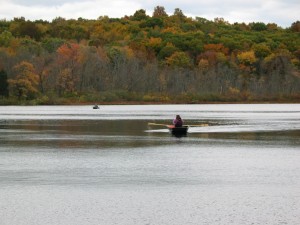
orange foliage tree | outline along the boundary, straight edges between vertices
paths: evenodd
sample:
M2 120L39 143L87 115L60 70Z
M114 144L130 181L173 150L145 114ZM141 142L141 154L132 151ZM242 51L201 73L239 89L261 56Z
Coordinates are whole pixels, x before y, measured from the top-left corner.
M59 72L57 80L58 93L60 94L73 93L76 91L76 87L79 83L80 79L79 74L81 65L82 66L84 58L81 53L80 50L80 45L72 43L70 44L64 44L60 47L57 50L57 64L59 68Z
M38 89L39 77L35 72L34 66L30 63L25 61L23 61L15 66L14 65L14 70L16 74L16 78L14 79L9 79L8 81L10 88L10 93L12 96L16 96L19 100L24 99L33 99L38 92Z

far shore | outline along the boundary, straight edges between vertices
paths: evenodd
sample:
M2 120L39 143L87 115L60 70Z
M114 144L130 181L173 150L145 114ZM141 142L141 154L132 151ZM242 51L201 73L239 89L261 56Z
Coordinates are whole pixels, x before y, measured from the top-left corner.
M261 104L300 104L300 101L227 101L222 101L224 102L218 101L214 101L192 102L161 102L129 101L114 101L110 102L71 102L44 104L30 104L30 102L26 103L16 104L0 104L0 106L38 106L49 105L47 106L56 105L63 105L69 106L76 105L89 105L93 106L96 105L100 106L107 105L176 105L185 104L189 105L204 104L202 105L209 104Z

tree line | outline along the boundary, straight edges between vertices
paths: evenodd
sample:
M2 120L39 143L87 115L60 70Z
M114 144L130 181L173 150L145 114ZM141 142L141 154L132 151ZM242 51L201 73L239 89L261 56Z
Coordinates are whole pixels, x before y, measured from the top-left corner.
M300 22L296 21L287 28L282 28L272 22L267 24L260 22L231 24L222 18L216 18L212 21L200 17L192 18L186 16L178 7L172 15L168 15L163 6L156 6L152 16L148 16L143 9L137 10L133 15L120 18L110 18L102 15L96 20L56 18L50 22L41 20L29 21L22 17L8 21L0 20L0 103L5 104L25 102L35 104L54 104L72 102L107 102L126 101L177 102L194 103L206 101L300 101Z

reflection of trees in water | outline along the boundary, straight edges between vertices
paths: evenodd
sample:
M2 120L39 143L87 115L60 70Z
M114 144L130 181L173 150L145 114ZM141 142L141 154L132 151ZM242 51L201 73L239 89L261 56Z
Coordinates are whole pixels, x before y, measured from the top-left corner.
M27 121L8 121L5 123L1 123L0 127L3 131L0 134L1 144L4 146L12 146L20 148L36 146L41 149L50 147L56 149L83 149L120 148L130 148L152 146L161 146L173 144L179 144L183 143L188 144L207 142L213 142L217 144L224 145L235 143L245 144L260 143L264 145L269 144L281 144L294 146L300 144L299 140L299 131L294 131L242 132L231 132L229 129L227 132L205 133L190 132L185 136L176 137L166 131L164 132L144 132L149 129L148 121L142 120L48 120L29 120Z
M59 121L51 120L37 120L33 121L24 121L15 123L11 122L4 126L8 129L12 129L16 130L14 137L10 139L11 141L6 140L6 144L12 144L15 146L50 146L56 148L89 148L93 147L97 148L106 147L135 147L144 146L147 141L147 134L144 132L147 128L147 123L144 121L138 121L132 120L128 121L122 120L117 121L113 120L94 121L88 120L89 121L79 120L57 120ZM17 137L15 134L20 134Z

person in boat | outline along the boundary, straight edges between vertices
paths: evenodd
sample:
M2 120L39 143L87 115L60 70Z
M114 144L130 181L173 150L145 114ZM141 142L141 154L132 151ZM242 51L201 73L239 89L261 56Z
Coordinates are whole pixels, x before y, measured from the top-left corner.
M181 115L176 115L176 117L173 121L174 126L177 127L182 127L183 125L183 121L180 116Z

